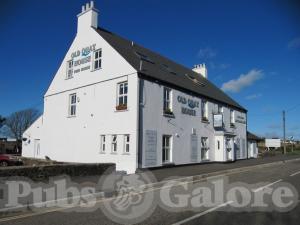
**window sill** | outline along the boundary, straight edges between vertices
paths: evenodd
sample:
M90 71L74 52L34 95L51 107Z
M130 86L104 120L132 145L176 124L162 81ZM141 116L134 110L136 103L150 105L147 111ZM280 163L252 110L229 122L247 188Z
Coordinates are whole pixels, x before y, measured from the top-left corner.
M70 114L69 116L66 117L69 118L76 118L76 115L71 116Z
M163 116L166 117L171 118L175 118L175 115L172 113L167 113L163 112Z
M129 151L128 153L125 152L121 155L130 155Z
M202 117L202 123L206 123L209 124L210 123L208 119L203 119Z
M66 78L65 79L65 80L69 80L74 78L73 75L72 77Z
M125 112L130 110L127 108L128 109L118 110L115 109L114 112Z
M112 155L117 155L117 152L111 152Z
M100 154L106 154L106 152L102 151L100 152L98 153Z
M90 70L92 71L90 72L94 72L102 69L102 67L99 68Z

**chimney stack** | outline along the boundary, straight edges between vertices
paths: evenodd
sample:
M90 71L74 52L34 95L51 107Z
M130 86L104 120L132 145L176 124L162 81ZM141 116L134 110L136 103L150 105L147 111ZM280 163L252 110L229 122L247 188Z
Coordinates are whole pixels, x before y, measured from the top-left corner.
M205 78L207 79L207 69L205 64L203 63L204 64L199 64L194 66L193 71L199 74Z
M91 3L86 3L84 6L83 4L81 12L78 16L77 14L78 19L77 34L79 33L83 33L87 31L92 27L94 28L98 28L98 12L99 12L95 7L94 1L89 2Z

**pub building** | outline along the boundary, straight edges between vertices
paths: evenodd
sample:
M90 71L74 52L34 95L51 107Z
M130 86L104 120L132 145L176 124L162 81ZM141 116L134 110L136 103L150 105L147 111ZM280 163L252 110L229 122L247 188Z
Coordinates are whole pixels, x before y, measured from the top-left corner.
M42 158L48 157L53 160L68 162L97 163L104 163L109 162L116 163L117 170L133 173L139 168L145 168L208 162L224 162L248 158L247 147L247 110L240 105L208 80L205 64L196 65L192 70L177 63L134 42L102 28L98 25L98 16L99 12L92 1L83 6L77 17L77 34L65 56L44 96L44 108L42 116L28 129L23 133L23 156L27 157Z

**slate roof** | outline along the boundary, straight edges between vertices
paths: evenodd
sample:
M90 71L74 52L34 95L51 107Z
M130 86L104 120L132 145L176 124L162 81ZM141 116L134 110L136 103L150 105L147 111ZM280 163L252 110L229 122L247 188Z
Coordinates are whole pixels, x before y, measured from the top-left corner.
M259 137L252 133L248 131L247 132L247 139L250 140L260 141L263 139Z
M101 28L96 29L96 32L100 35L132 66L143 76L169 84L193 93L228 105L246 112L247 110L226 94L220 89L207 79L190 69L162 56L131 41L125 39L111 32Z

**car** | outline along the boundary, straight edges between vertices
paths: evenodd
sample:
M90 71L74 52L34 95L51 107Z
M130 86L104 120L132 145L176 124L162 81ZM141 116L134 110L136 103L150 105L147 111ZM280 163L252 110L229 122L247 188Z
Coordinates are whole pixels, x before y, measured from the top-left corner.
M16 156L5 154L0 154L0 167L13 166L23 165L23 163L21 159L22 158L20 158Z

